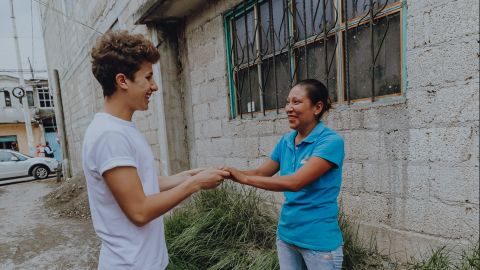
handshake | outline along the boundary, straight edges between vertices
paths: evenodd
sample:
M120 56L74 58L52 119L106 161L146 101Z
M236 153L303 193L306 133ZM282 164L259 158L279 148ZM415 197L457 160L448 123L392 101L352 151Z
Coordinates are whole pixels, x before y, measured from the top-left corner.
M222 183L226 179L228 179L244 184L245 182L246 175L238 170L232 167L223 166L216 168L199 168L181 172L175 176L179 177L185 181L189 181L195 188L196 190L211 189L216 187Z

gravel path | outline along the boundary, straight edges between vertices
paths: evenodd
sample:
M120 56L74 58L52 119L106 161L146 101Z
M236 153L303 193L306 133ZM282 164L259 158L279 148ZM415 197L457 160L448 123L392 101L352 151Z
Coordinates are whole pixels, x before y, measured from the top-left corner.
M54 179L47 180L16 184L0 187L0 269L96 269L99 249L99 240L95 234L90 220L54 217L45 209L42 197L58 187Z

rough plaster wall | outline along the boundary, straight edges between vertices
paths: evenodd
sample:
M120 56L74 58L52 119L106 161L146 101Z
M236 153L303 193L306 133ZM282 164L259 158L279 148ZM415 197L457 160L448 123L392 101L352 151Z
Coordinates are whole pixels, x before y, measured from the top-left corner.
M69 148L73 176L81 171L81 147L85 130L96 112L101 110L103 103L103 97L101 87L91 73L90 50L96 39L100 34L89 28L64 18L57 12L49 10L42 6L41 11L44 37L47 50L47 60L49 67L49 77L53 78L53 70L58 69L59 71L66 126L66 135L69 141ZM147 34L147 27L133 25L133 12L145 1L90 1L75 1L72 11L66 11L72 20L78 21L93 28L102 33L109 29L118 17L120 28L135 32ZM133 119L134 123L144 134L158 160L159 154L159 147L157 137L157 120L152 105L147 112L136 112ZM55 9L61 11L62 7L61 2L57 0L53 0L46 3Z
M182 25L173 24L163 25L162 29L157 29L160 44L159 47L161 54L160 62L162 78L161 82L163 90L164 108L162 113L165 115L166 131L168 141L170 168L172 174L188 169L190 165L188 153L188 145L186 133L186 126L184 102L184 97L183 72L183 68L180 63L179 58L179 37L177 29L182 29Z
M344 212L352 219L360 222L364 238L369 238L374 232L380 250L403 259L413 256L420 256L432 246L447 244L469 244L471 239L478 239L479 216L478 119L478 45L477 41L478 3L472 0L453 1L408 1L407 37L408 88L404 96L371 104L338 105L324 120L345 138L346 146L343 186L341 197ZM280 136L288 130L284 112L279 115L272 113L252 119L229 119L229 101L222 13L236 5L234 1L219 1L205 7L204 12L187 20L185 59L188 68L186 87L187 102L191 104L189 132L191 163L197 166L226 164L242 168L253 168L267 157Z

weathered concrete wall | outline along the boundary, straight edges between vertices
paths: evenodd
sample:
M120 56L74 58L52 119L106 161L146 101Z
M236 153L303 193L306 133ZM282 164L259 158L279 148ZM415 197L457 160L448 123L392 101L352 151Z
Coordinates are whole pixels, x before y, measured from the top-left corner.
M478 122L479 118L478 73L478 2L471 0L455 1L408 1L407 40L408 87L404 96L388 101L383 100L373 103L346 105L338 104L326 119L327 124L341 133L346 143L346 157L341 198L344 212L351 218L358 221L368 239L373 231L381 249L404 259L411 255L420 256L432 246L447 244L469 244L472 239L478 239L479 211ZM202 13L187 20L185 32L186 40L187 99L191 104L189 132L191 162L197 166L226 164L242 168L257 166L270 152L282 133L288 131L285 114L270 113L247 120L229 119L229 103L225 45L222 13L235 5L235 1L220 1L206 7Z
M466 244L479 237L479 124L478 3L474 0L409 1L408 5L406 31L407 89L403 96L378 102L347 105L338 103L325 120L345 138L346 150L342 195L343 211L351 218L358 221L367 238L372 230L376 235L380 249L404 259L411 255L420 256L430 245L451 244ZM183 70L177 78L161 78L170 81L178 79L184 95L185 120L187 125L187 142L191 167L223 164L244 168L256 167L267 157L280 136L289 130L283 111L278 116L275 112L252 119L230 119L225 44L222 14L240 1L211 1L184 22L178 32L180 64ZM49 69L60 69L68 137L76 171L81 170L80 152L83 133L94 113L101 108L101 91L90 71L88 52L97 36L92 30L69 22L61 23L62 18L55 13L42 11ZM133 26L132 15L142 1L96 1L79 1L73 17L104 32L118 17L120 28L146 33L145 26ZM136 125L143 131L154 150L156 157L160 157L158 119L168 108L168 104L135 115ZM59 6L58 1L49 1L52 6Z
M70 10L64 10L70 19L66 18L56 11L63 11L62 0L47 1L50 9L40 6L50 82L54 80L53 72L56 68L59 72L65 118L66 132L71 155L72 173L74 175L82 171L81 160L81 146L85 130L96 112L101 110L103 102L103 97L101 88L91 72L90 55L90 50L101 33L106 31L118 20L117 24L119 28L128 30L132 32L149 34L145 26L133 24L133 13L144 1L86 1L73 1L73 5ZM135 113L134 118L135 125L144 133L159 163L159 153L157 115L155 108L151 105L148 111Z

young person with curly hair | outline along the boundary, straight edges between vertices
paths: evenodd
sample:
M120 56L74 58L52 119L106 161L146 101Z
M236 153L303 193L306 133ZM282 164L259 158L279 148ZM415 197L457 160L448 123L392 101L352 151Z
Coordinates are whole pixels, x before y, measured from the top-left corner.
M102 241L98 265L98 269L165 269L168 263L168 255L164 237L163 215L190 195L202 189L209 189L218 186L229 173L218 169L190 170L172 176L158 177L155 168L154 156L148 143L132 121L133 112L147 110L151 97L157 89L153 76L152 65L158 61L159 53L152 43L140 35L132 35L123 30L119 32L109 32L98 39L91 52L93 74L103 88L104 102L103 111L96 114L86 131L83 144L83 168L87 183L88 195L94 229Z

